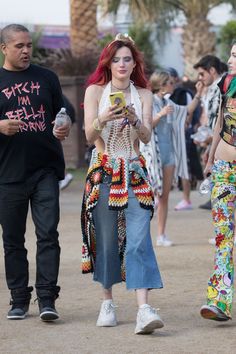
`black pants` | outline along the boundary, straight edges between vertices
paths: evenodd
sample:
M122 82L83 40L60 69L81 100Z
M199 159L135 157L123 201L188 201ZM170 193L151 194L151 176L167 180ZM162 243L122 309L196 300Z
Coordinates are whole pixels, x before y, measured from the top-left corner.
M5 259L6 280L9 289L13 290L27 287L29 278L28 268L27 251L25 247L25 239L26 223L29 205L30 203L33 222L34 222L37 239L36 270L36 281L35 285L39 296L40 291L49 290L56 293L58 292L57 281L59 269L60 249L57 228L59 220L59 193L58 180L53 171L41 169L35 173L23 183L18 183L4 184L0 185L0 221L3 232L3 239Z

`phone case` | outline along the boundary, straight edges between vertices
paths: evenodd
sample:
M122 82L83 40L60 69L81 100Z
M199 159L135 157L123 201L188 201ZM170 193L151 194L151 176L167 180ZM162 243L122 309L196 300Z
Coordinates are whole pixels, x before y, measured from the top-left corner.
M114 92L110 93L110 99L111 105L113 105L118 104L117 109L119 106L122 110L125 106L126 108L126 103L124 95L125 94L121 91L116 91L118 92ZM116 112L119 113L121 112Z

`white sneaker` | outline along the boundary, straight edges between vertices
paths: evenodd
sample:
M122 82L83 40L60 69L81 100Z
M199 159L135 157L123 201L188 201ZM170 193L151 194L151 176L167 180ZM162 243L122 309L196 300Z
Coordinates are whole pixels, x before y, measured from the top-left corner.
M175 206L174 210L177 211L191 210L193 209L192 204L190 201L182 200Z
M65 178L59 182L59 186L60 190L62 190L66 188L70 184L73 179L73 175L71 173L67 173L65 176Z
M101 307L96 326L107 327L112 327L117 325L117 321L116 317L115 308L118 306L115 306L112 300L104 300L101 305Z
M163 321L157 313L157 310L153 308L150 305L146 304L139 308L137 315L137 321L135 330L135 334L148 334L152 333L155 329L160 328L162 328L164 325Z
M227 316L225 313L215 306L213 305L205 305L201 307L200 312L200 313L203 318L218 321L227 321L231 319L231 317Z
M173 245L173 242L171 240L170 241L166 235L159 235L161 236L157 237L156 245L159 246L169 247Z
M209 244L214 245L216 245L216 241L215 238L211 238L209 239L208 240ZM236 246L236 239L234 239L234 246Z

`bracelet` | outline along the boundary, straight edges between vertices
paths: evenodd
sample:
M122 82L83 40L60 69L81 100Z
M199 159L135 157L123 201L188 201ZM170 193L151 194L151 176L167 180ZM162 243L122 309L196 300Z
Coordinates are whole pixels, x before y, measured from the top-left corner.
M196 96L193 97L200 101L201 100L201 96L194 95Z
M100 127L101 125L103 130L103 128L102 124L99 117L99 116L98 115L97 119Z
M94 129L94 130L98 131L102 131L103 129L103 127L101 128L99 119L97 118L95 119L94 120L92 124Z
M139 120L137 117L135 121L130 123L133 127L134 126L136 125L138 120Z
M137 119L132 125L135 130L139 130L141 126L142 123L140 119L138 117Z

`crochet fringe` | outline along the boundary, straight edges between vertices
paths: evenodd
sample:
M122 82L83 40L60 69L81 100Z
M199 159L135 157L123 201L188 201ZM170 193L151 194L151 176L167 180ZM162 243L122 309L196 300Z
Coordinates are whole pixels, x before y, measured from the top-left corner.
M105 154L98 153L94 156L87 175L81 213L81 224L83 240L82 253L82 273L86 274L94 271L94 267L96 256L96 239L95 228L93 223L92 212L96 206L99 198L99 188L105 176L110 176L111 182L109 201L109 209L118 211L118 236L119 254L121 262L121 269L122 279L125 280L125 257L126 233L124 209L128 207L128 190L129 182L142 208L148 209L152 211L151 218L153 214L154 196L147 175L145 160L141 154L138 159L129 161L123 158L110 158Z

